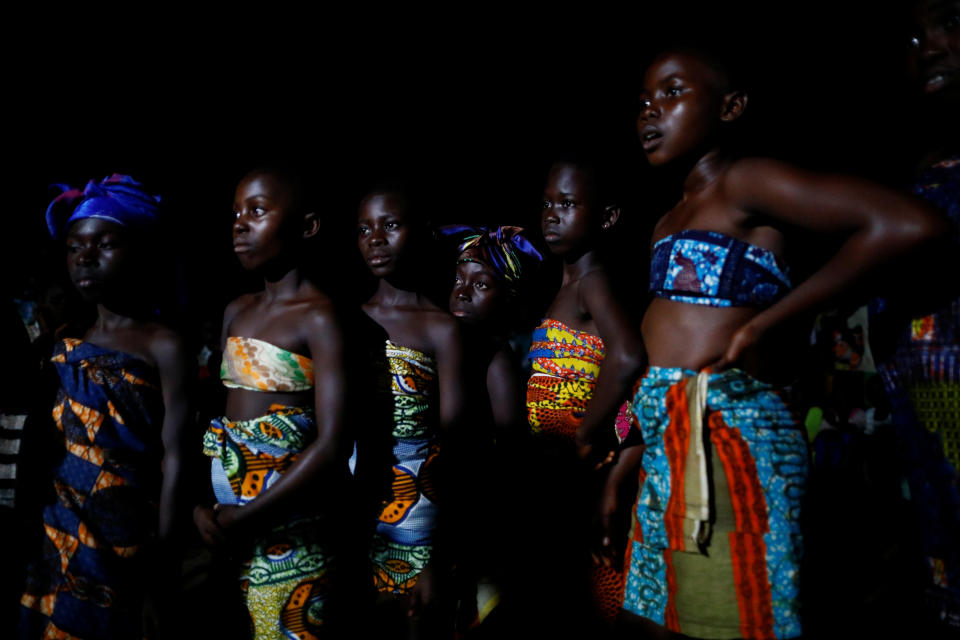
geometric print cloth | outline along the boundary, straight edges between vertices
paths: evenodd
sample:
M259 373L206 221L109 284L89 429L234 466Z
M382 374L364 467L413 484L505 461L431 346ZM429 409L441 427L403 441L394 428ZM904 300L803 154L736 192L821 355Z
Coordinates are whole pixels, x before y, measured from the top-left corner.
M650 367L637 388L632 407L645 441L642 482L631 527L624 608L677 632L700 637L789 638L801 635L798 601L798 568L802 551L800 509L809 469L806 437L776 390L735 368L712 374L674 368ZM691 591L718 595L716 604L685 597Z
M376 391L380 401L386 403L392 411L392 480L388 495L382 500L375 531L369 550L374 586L378 593L396 595L409 593L430 561L438 510L435 480L439 449L438 380L435 359L425 353L395 344L387 339L384 354L386 362L380 362Z
M57 428L63 435L65 454L54 473L55 502L43 508L44 541L42 558L28 566L27 586L21 598L21 632L23 637L78 638L140 637L143 587L149 578L144 575L143 550L156 533L160 479L162 403L158 374L152 366L130 354L110 350L76 339L65 339L55 345L53 359L61 384L52 414Z
M240 579L255 638L313 638L323 634L325 609L330 593L329 583L334 563L330 544L318 516L303 514L292 516L256 538L248 557L243 561ZM203 451L212 458L211 480L218 503L241 506L255 500L295 463L303 451L316 437L315 415L311 408L291 407L273 404L267 414L253 419L232 421L222 418L214 419L203 437Z

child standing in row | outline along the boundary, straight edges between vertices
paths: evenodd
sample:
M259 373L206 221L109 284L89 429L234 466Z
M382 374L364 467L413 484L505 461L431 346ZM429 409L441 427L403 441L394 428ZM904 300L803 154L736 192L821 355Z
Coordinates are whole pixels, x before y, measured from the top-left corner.
M460 331L456 319L426 298L419 284L422 277L418 257L429 236L405 194L392 188L370 192L360 203L357 227L359 250L370 272L378 279L375 293L361 306L378 336L374 360L375 400L385 405L385 414L372 413L373 427L358 434L356 474L362 487L371 487L380 505L369 550L377 604L375 621L380 631L405 629L405 635L436 634L452 625L452 601L445 589L450 560L438 530L438 496L443 490L444 475L439 470L441 442L462 418L464 396Z
M615 419L642 367L641 345L626 312L617 301L599 252L603 236L617 224L621 211L602 185L605 178L596 167L577 161L560 161L550 168L543 194L541 228L549 250L563 261L563 277L560 289L550 305L540 326L535 329L530 354L533 371L527 386L527 415L533 433L550 435L575 446L581 459L604 458L615 448ZM595 566L592 575L594 599L603 616L612 622L620 608L624 577L616 559L605 566ZM574 518L590 517L574 509ZM593 509L595 495L586 500ZM574 494L584 494L581 486Z
M744 114L749 96L732 83L728 71L701 53L680 49L660 54L645 73L638 127L644 151L651 165L675 167L684 177L681 200L658 221L653 234L650 291L655 295L643 319L642 332L650 363L632 403L643 437L643 481L632 527L624 608L647 628L706 638L788 638L800 635L798 568L801 551L800 512L807 472L807 443L777 388L763 380L786 370L771 337L787 323L835 298L886 263L943 234L942 221L914 200L855 179L816 175L766 159L738 159L727 154L722 140L728 126ZM824 234L842 234L846 239L835 255L809 278L795 286L784 264L792 227Z
M349 486L348 455L345 419L346 368L344 362L344 341L337 314L331 300L306 278L301 266L307 243L323 226L318 214L308 206L303 184L282 170L255 170L239 181L234 197L233 249L244 268L263 276L265 290L237 298L225 310L222 336L223 354L221 377L228 390L225 417L214 420L203 438L203 451L212 458L211 479L217 505L196 507L193 516L204 541L218 548L230 547L243 560L242 585L254 638L313 637L330 630L330 596L335 593L339 546L334 534L340 524L336 494L324 488L336 486L341 494Z
M21 637L127 638L143 636L144 600L149 593L166 631L173 615L169 599L176 588L178 551L172 546L183 505L183 466L189 444L189 355L178 335L159 322L143 281L152 266L146 234L157 228L158 200L130 177L116 174L98 183L92 181L83 189L66 190L47 209L47 224L54 238L65 238L69 277L85 301L96 304L98 318L82 338L68 337L56 343L52 360L60 378L60 389L53 411L54 422L63 435L64 455L54 471L55 501L45 506L43 557L29 567L26 588L22 597Z

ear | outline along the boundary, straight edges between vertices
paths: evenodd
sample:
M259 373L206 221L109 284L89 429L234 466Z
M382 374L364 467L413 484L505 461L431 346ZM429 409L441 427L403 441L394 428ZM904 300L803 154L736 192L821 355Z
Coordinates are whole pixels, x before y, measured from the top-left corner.
M318 215L314 212L309 212L304 215L303 224L303 238L310 238L314 236L319 232L320 226L320 220Z
M720 118L725 122L731 122L739 118L743 113L747 106L748 100L748 94L743 91L735 91L725 95L722 102Z
M619 205L611 205L604 208L603 213L602 229L605 231L613 227L619 219L621 213L621 209Z

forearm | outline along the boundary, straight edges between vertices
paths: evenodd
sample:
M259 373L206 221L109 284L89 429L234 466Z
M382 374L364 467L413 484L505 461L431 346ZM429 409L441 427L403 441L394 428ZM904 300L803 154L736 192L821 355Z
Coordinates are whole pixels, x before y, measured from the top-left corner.
M336 481L346 474L346 460L337 455L332 447L324 447L319 443L315 443L304 451L296 462L269 487L252 500L236 510L230 523L222 523L226 529L258 530L268 526L276 520L278 514L289 512L298 501L308 496L316 496L315 490L322 485L324 480ZM338 474L337 470L342 468L344 474Z
M833 257L780 301L755 316L749 323L763 332L810 312L820 309L836 301L840 295L868 282L871 275L875 275L881 268L895 262L899 268L911 271L914 261L903 259L933 245L937 240L935 227L919 227L904 225L903 229L865 229L850 236ZM908 273L901 273L896 282L909 283L915 279ZM888 282L883 284L889 292L893 283ZM917 268L917 277L922 275Z
M577 431L577 440L579 444L587 444L594 441L606 428L612 433L614 429L614 419L619 408L628 397L633 384L640 375L644 366L644 360L640 353L621 352L618 356L608 357L602 365L592 397L587 405L584 417Z

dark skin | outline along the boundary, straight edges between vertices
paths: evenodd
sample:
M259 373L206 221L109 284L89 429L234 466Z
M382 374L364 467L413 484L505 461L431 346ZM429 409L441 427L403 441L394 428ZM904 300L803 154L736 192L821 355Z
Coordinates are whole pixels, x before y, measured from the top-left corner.
M563 273L561 287L546 313L547 317L558 320L570 327L599 337L605 342L606 354L592 397L576 436L576 444L581 458L590 458L597 439L609 425L644 365L642 348L626 313L616 299L596 250L601 234L610 230L619 218L620 209L596 203L589 173L574 165L557 163L549 173L543 195L542 232L551 252L563 259Z
M461 421L465 400L461 338L458 323L450 314L436 306L417 290L418 275L414 258L416 234L426 232L411 221L402 197L393 193L375 193L366 197L360 204L357 223L358 247L369 269L379 280L374 295L362 306L363 312L382 328L392 342L431 355L436 359L439 388L440 429L442 439ZM439 595L435 573L437 562L436 553L404 603L409 617L419 616Z
M287 393L228 389L226 415L231 420L250 419L268 413L272 404L316 407L317 437L290 468L254 500L241 507L233 505L196 506L193 518L205 542L215 546L231 543L276 524L278 515L318 488L324 479L334 481L346 477L350 443L346 433L344 414L346 382L342 332L331 300L304 277L298 266L298 252L304 240L316 235L322 225L316 213L299 211L293 200L292 190L282 177L267 173L251 173L240 182L235 192L233 234L235 251L243 266L264 276L264 291L239 297L225 309L221 345L231 336L255 338L312 359L314 366L314 388L310 391Z
M511 309L510 299L506 286L493 269L482 262L468 261L458 263L454 283L449 302L451 312L463 322L469 329L486 337L493 345L492 355L487 366L486 384L495 427L498 432L516 432L521 425L517 423L526 411L522 376L517 364L515 355L506 341L506 329L507 315Z
M717 371L735 365L758 377L772 373L769 365L777 361L777 342L768 339L777 329L837 299L882 266L934 242L946 229L943 220L919 201L854 178L818 175L768 159L732 159L723 154L718 140L723 127L743 115L749 96L729 89L723 76L695 53L671 52L660 55L645 73L638 127L645 153L652 166L671 166L684 176L681 200L657 222L652 242L685 229L716 231L767 249L782 258L787 244L786 229L795 228L846 237L836 254L786 296L766 309L747 307L715 308L655 298L644 316L642 331L651 366ZM620 462L624 465L639 465L639 453L624 453ZM616 509L616 487L608 486L607 496ZM626 479L632 473L615 469L614 473Z
M190 436L191 420L191 356L177 333L152 320L151 304L130 293L140 285L131 276L138 272L136 258L138 248L134 236L121 225L101 219L89 218L72 223L66 236L67 268L71 279L84 299L97 304L97 320L84 336L84 340L104 348L131 354L156 368L160 376L164 415L160 438L163 446L162 479L159 507L158 540L158 566L170 571L162 571L156 592L157 605L163 607L163 593L169 593L178 577L179 563L173 546L185 506L184 494L185 462L193 442ZM157 616L159 622L166 616Z

